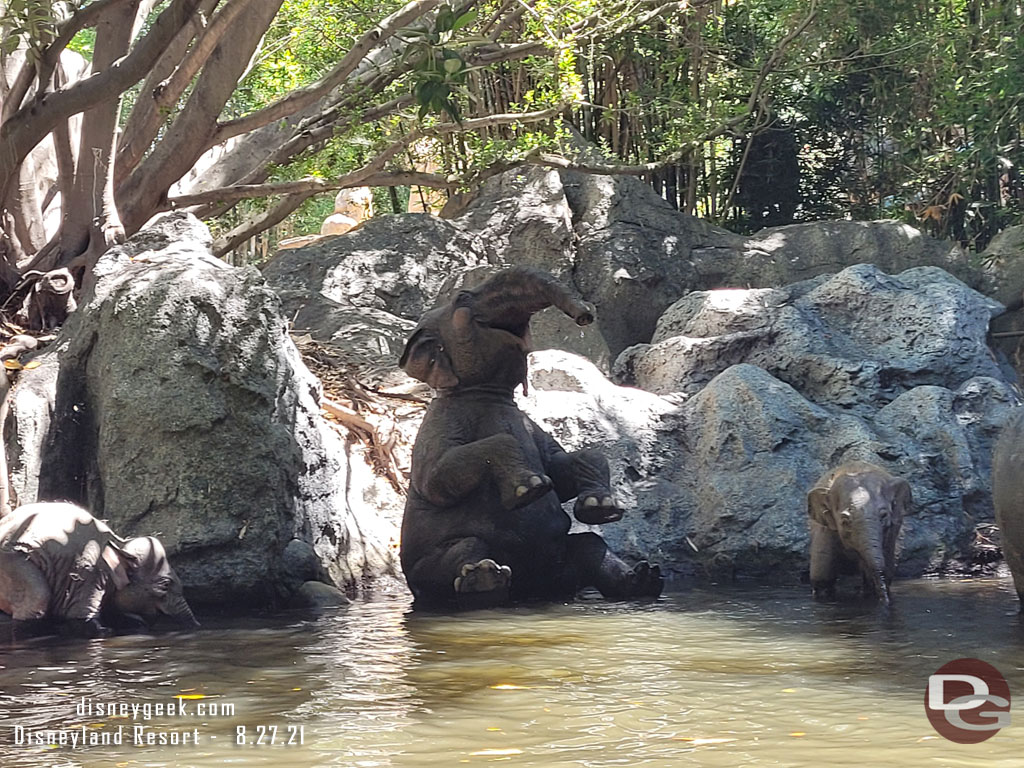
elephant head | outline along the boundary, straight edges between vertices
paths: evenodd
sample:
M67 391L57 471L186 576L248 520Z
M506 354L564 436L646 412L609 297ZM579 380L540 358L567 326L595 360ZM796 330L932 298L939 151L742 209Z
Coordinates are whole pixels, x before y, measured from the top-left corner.
M128 540L118 548L119 562L114 571L113 584L115 589L110 597L111 606L119 615L140 619L148 625L160 614L168 616L184 626L195 627L199 625L183 595L182 583L170 565L163 546L159 540L153 537L136 537Z
M878 597L889 603L889 584L894 572L896 541L905 515L912 501L911 490L907 482L874 465L859 462L841 466L807 494L808 515L812 521L836 533L842 545L848 552L855 553L866 584L870 585Z
M450 304L426 312L407 343L399 363L407 373L439 390L485 386L509 391L521 382L526 389L526 357L530 349L529 321L533 313L555 305L582 326L594 322L591 308L571 297L567 290L549 274L531 268L516 267L502 271L475 288L461 290Z

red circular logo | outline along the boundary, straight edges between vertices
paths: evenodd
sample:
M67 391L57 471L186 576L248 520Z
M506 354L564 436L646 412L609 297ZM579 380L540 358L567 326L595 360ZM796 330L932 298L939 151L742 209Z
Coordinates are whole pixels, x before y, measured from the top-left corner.
M967 744L981 743L1010 723L1010 692L1008 682L995 667L983 661L972 658L961 658L945 664L929 677L924 700L927 717L934 728L940 735L956 743Z

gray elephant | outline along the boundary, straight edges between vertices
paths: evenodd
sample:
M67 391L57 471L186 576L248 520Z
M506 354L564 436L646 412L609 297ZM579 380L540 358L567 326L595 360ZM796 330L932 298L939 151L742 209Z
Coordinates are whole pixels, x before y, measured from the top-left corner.
M52 627L62 634L93 636L104 633L108 628L135 629L148 625L159 614L165 614L185 626L199 626L183 595L181 582L169 564L163 545L151 536L122 540L108 526L74 503L53 502L24 505L0 520L0 610L13 616L18 633L32 633Z
M876 596L888 604L890 597L889 586L895 571L897 541L904 517L913 501L909 483L876 465L865 462L849 462L823 475L807 495L807 507L810 529L810 578L814 596L834 598L836 581L840 572L859 572L862 576L865 593Z
M499 605L513 600L570 598L583 586L595 586L607 597L657 596L663 587L660 569L643 561L631 569L594 532L569 535L570 521L560 503L575 498L574 515L588 525L618 521L623 514L612 498L607 460L593 449L568 453L515 405L513 391L520 383L526 388L531 314L554 305L583 325L594 320L589 308L572 298L552 276L526 267L504 270L472 290L461 290L450 304L426 312L406 345L399 364L408 374L430 384L437 393L426 414L413 449L411 481L402 527L400 561L417 605L457 605L467 608Z
M992 491L996 522L1000 529L1002 551L1013 578L1016 591L1021 602L1021 610L1024 611L1024 408L1018 408L1003 427L994 449L992 471Z

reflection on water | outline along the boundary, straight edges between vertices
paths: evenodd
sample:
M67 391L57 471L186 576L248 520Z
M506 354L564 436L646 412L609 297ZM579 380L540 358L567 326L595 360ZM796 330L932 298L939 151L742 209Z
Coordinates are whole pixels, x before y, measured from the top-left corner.
M980 745L956 745L935 736L922 711L926 678L947 660L976 656L1000 668L1018 695L1024 688L1024 625L1016 615L1015 595L1008 580L964 582L899 582L892 612L868 605L815 604L802 589L767 587L694 590L642 606L591 602L456 615L412 615L402 598L355 604L345 612L312 622L297 616L225 621L207 618L201 632L66 643L48 640L0 649L0 766L303 766L431 766L476 765L605 767L618 766L1019 766L1024 718ZM124 745L49 748L14 744L15 726L102 735L124 725ZM198 732L199 744L133 746L134 726L148 726L154 738ZM186 713L145 717L141 706L169 702L184 692ZM83 703L141 707L123 717L82 713ZM199 707L213 704L221 714L199 716ZM243 726L245 745L234 744Z

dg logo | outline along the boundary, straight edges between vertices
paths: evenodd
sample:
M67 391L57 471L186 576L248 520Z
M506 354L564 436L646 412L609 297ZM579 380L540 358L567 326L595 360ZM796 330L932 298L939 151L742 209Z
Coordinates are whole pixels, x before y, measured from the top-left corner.
M929 677L925 695L925 709L930 723L940 735L954 742L964 744L980 743L1010 724L1010 691L1007 681L997 669L988 663L972 658L961 658L945 664Z

